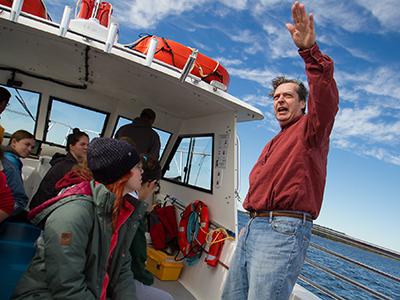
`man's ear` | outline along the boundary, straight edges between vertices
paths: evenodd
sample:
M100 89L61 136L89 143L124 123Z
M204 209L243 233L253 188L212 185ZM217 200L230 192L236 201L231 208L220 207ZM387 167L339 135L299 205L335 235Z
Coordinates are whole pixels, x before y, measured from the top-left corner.
M306 100L300 100L300 102L302 110L304 110L306 106Z

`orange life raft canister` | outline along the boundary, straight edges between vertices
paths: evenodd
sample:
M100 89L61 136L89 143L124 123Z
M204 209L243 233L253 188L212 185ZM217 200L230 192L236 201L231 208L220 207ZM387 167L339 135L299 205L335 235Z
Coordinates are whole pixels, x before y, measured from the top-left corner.
M43 1L41 0L25 0L22 7L22 11L42 18L45 19L49 20L51 19L47 12L46 8ZM5 6L12 7L13 1L14 0L0 0L0 4Z
M180 220L178 230L178 242L180 250L186 258L190 258L195 256L202 251L202 247L206 240L207 235L209 230L209 221L208 208L206 204L199 200L197 200L187 206L184 211ZM197 232L188 232L189 219L195 217L199 226L198 227ZM191 226L193 231L195 230L195 226ZM188 238L188 236L192 236L192 238Z
M158 40L156 51L154 58L174 66L180 69L183 69L188 58L192 52L191 48L174 41L159 37L154 37ZM228 87L230 79L228 72L223 66L216 61L200 53L198 53L194 67L191 73L196 76L209 83L213 80L219 81ZM153 36L149 35L143 37L131 45L130 48L138 51L142 53L147 54L151 39Z

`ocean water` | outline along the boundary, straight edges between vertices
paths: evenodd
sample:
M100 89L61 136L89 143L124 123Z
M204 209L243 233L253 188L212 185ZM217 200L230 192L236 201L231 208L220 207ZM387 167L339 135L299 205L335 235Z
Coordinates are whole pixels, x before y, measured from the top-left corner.
M363 269L363 268L330 255L310 246L307 253L307 258L317 263L368 287L369 288L379 292L392 299L400 300L400 283L384 277L371 271ZM311 242L335 252L400 278L400 261L392 259L367 251L354 247L314 235L311 237ZM378 298L362 290L332 276L324 272L318 270L307 264L304 264L301 274L305 277L335 293L337 295L347 299L355 299L366 300ZM298 283L304 287L317 295L322 299L333 299L321 293L318 290L299 280ZM239 228L243 227L249 220L248 216L242 212L238 212Z

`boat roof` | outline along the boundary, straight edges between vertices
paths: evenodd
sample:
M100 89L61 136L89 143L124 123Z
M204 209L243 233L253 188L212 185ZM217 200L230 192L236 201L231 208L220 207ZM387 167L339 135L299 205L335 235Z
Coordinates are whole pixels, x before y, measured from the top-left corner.
M55 81L96 92L114 99L120 99L126 101L138 101L144 104L150 103L160 111L165 111L172 115L182 119L196 118L228 111L235 113L238 121L260 120L264 117L260 110L209 84L190 74L184 83L179 81L181 73L179 69L155 59L149 68L145 63L145 55L117 43L112 48L110 54L104 51L105 43L87 35L69 30L65 37L60 37L58 24L22 12L17 24L9 21L9 8L5 7L0 14L0 39L8 43L1 43L0 50L1 63L0 69L5 70L10 66L18 71L45 77ZM30 51L26 51L27 46Z

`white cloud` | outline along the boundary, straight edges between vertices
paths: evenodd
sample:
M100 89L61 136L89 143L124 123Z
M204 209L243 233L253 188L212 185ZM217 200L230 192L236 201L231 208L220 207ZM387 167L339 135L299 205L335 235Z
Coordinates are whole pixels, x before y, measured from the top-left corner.
M252 7L251 9L253 14L256 16L260 17L265 16L265 13L269 10L273 9L274 8L278 5L280 5L284 4L284 2L280 0L258 0L260 1L255 1L255 3L252 3Z
M382 148L373 148L371 149L367 149L362 152L362 154L377 158L377 159L400 166L400 155L391 153L391 152L386 149Z
M249 30L241 30L234 34L230 34L229 37L231 40L236 42L243 43L248 44L246 43L251 43L255 42L256 38L255 38L253 33Z
M290 35L285 26L276 26L272 24L264 24L263 27L264 31L267 33L268 45L270 53L269 52L270 57L274 59L278 59L284 57L298 57L297 49L294 45Z
M268 86L273 78L275 78L277 73L274 71L270 69L246 69L234 68L230 68L229 71L230 75L236 76L240 78L253 81L258 83L262 85L263 86Z
M388 121L384 122L382 116L382 111L377 107L371 106L359 109L344 108L337 115L332 136L332 143L333 147L350 151L359 155L372 157L393 164L400 165L400 154L398 150L400 142L400 120L394 121Z
M361 109L345 108L340 110L336 118L334 129L334 134L341 139L346 138L361 138L364 142L371 143L378 143L397 144L400 140L400 121L389 123L391 122L384 123L381 118L383 114L378 107L369 106Z
M338 36L334 35L329 35L323 34L318 36L318 42L321 42L331 46L337 46L342 48L355 58L358 58L364 60L368 62L373 62L375 61L373 57L364 50L366 49L360 49L356 48L353 46L349 46L344 43Z
M361 13L353 3L349 2L341 2L334 0L327 0L325 1L320 1L316 2L310 7L310 11L312 11L315 17L315 20L317 31L319 26L331 27L333 25L340 27L349 32L354 32L365 31L366 28L369 28L369 20L366 16Z
M122 14L122 21L129 24L134 27L139 28L151 28L160 21L170 15L179 15L186 11L190 11L199 6L209 1L210 0L200 0L196 1L184 0L156 0L138 1L140 0L129 1L125 0L115 5L120 10L120 14Z
M344 87L340 87L339 90L340 101L358 102L360 99L360 97L358 93L351 89L349 89Z
M242 64L244 62L240 61L242 60L229 58L223 57L216 57L215 60L219 62L225 66L237 66Z
M242 10L246 8L247 0L220 0L220 2L230 8L237 10Z
M252 105L258 105L256 106L267 107L272 106L271 96L270 98L267 94L263 95L247 95L243 97L243 100Z
M385 107L389 106L393 108L400 109L400 75L393 65L392 67L382 66L375 69L363 70L352 73L336 70L335 77L341 88L339 92L341 93L343 87L346 88L346 93L352 92L356 94L363 92L367 94L369 97L363 100L373 102L377 105ZM379 99L375 96L381 97Z
M373 16L377 18L380 23L386 30L393 31L400 31L400 9L398 8L399 2L398 0L383 0L379 1L373 0L356 0L356 2L367 10L370 11Z

